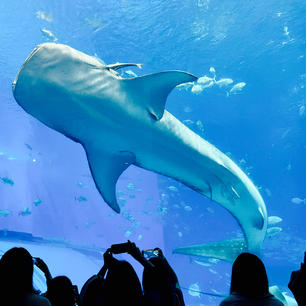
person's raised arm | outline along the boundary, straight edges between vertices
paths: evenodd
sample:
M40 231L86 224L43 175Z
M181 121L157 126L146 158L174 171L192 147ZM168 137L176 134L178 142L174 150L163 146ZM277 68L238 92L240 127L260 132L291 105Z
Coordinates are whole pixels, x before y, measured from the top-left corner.
M43 272L46 278L47 284L48 286L48 282L49 283L51 279L52 281L52 276L47 265L42 259L38 257L34 257L33 260L34 260L34 264Z
M145 268L150 269L154 268L154 265L145 258L140 250L136 245L136 244L129 241L128 242L130 243L128 253L141 264Z

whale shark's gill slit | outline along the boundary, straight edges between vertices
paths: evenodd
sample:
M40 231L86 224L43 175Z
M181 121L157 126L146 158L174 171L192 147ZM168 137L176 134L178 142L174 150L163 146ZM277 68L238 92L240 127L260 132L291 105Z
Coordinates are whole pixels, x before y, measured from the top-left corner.
M210 200L213 201L213 192L212 187L208 182L207 186L208 185L210 193Z
M239 194L233 186L231 186L231 190L232 190L237 200L238 198L239 200L240 196Z

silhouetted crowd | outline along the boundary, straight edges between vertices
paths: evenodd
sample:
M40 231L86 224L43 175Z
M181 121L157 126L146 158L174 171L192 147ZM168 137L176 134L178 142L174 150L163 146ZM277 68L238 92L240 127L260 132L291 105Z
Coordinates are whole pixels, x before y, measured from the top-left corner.
M78 288L72 284L71 280L65 276L52 277L48 267L42 259L33 256L24 248L12 248L5 253L0 260L0 306L104 306L130 305L137 306L185 306L182 292L176 275L159 248L141 252L134 243L129 241L125 243L112 245L104 254L104 264L98 273L89 278L78 294ZM258 257L249 253L242 253L237 258L232 267L232 274L230 290L230 294L221 302L220 306L288 306L277 294L272 295L269 291L268 280L264 265ZM299 306L306 306L306 254L299 270L292 272L288 287L292 292ZM142 287L135 271L130 263L126 261L117 260L112 254L128 253L143 265ZM33 288L33 278L34 264L46 275L47 291L42 294Z

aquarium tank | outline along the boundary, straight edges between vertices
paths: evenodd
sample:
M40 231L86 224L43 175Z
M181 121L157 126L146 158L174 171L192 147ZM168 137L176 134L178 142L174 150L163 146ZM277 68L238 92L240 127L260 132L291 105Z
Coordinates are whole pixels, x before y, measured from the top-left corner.
M270 286L276 286L295 305L287 286L291 271L298 269L306 247L306 140L305 79L306 6L304 1L249 1L181 0L153 1L117 0L15 1L1 0L0 7L0 249L1 254L13 246L24 246L34 257L40 257L48 264L52 275L66 275L80 288L89 277L98 272L103 264L103 252L113 244L132 241L142 250L159 247L177 274L183 292L186 305L218 305L229 291L232 263L239 252L248 251L258 254L266 265ZM35 267L34 286L43 292L46 288L43 274ZM141 279L143 267L126 253L116 257L130 261ZM44 67L47 56L54 56L56 64ZM40 48L24 63L35 47L48 42ZM131 63L136 65L122 65L118 63Z

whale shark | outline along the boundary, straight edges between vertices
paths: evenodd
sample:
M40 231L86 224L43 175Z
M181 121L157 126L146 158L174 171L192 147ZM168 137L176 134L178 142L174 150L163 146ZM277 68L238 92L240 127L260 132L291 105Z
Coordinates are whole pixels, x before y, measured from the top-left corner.
M96 58L63 44L53 43L44 43L36 47L22 65L13 84L13 95L18 104L27 112L46 125L82 145L85 150L93 179L98 190L107 204L115 211L119 213L120 209L116 199L116 183L121 174L132 164L179 181L199 193L226 208L237 220L243 231L247 248L251 252L258 253L265 236L267 225L267 215L265 203L256 187L243 171L226 155L186 126L165 109L166 99L170 92L178 85L197 80L196 76L182 71L165 71L126 79L119 76L116 70L130 66L139 66L139 64L128 63L104 64ZM219 256L225 252L221 248Z

